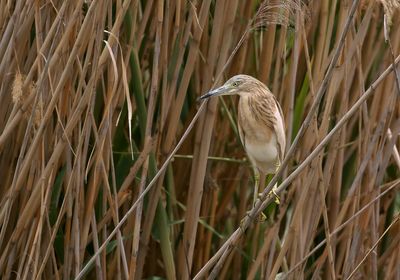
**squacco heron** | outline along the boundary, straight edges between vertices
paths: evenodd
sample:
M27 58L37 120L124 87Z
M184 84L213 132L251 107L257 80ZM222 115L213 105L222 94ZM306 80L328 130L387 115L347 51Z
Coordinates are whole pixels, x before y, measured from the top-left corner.
M213 96L232 95L236 94L240 96L238 106L238 128L241 141L243 145L254 170L255 182L255 187L253 199L253 205L258 197L259 184L260 180L263 188L264 187L266 175L271 174L275 174L283 159L286 144L284 122L282 110L276 98L266 86L258 80L250 76L241 74L230 78L224 85L205 94L199 99L206 99ZM275 194L277 203L279 203L278 196L272 191Z

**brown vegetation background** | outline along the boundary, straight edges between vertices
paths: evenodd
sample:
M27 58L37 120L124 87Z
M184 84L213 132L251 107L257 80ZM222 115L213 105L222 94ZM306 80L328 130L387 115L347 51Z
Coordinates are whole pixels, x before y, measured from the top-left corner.
M339 1L139 0L1 1L0 23L0 279L205 279L277 279L327 279L400 279L400 230L399 215L400 157L398 152L400 128L400 84L392 66L400 60L399 1ZM279 176L281 204L277 205L269 199L262 205L268 221L255 224L245 213L252 207L253 181L251 169L238 137L236 125L236 97L225 97L198 104L197 97L239 72L253 75L268 85L280 102L284 111L288 146L294 142ZM261 210L261 201L252 213Z

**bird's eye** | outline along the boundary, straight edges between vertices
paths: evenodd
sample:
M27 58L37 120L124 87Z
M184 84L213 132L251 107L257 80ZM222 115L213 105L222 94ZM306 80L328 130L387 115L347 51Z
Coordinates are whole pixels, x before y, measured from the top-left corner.
M239 82L236 81L231 84L235 87L237 87L239 84Z

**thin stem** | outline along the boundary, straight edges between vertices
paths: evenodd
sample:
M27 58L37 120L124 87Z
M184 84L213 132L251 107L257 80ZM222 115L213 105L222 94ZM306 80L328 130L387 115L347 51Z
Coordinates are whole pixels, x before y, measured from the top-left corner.
M316 97L311 107L290 148L283 162L278 171L267 186L259 200L250 212L251 214L245 218L242 224L243 231L245 231L249 226L251 222L251 217L255 217L257 213L263 211L260 207L262 203L275 184L277 183L278 179L282 174L297 149L299 141L309 126L318 108L333 74L334 67L336 66L339 56L343 48L346 36L357 8L360 0L354 0L348 17L337 47L334 54L325 76L319 89ZM209 260L196 276L195 279L198 279L205 274L205 272L209 270L213 264ZM306 165L302 165L305 166L300 169L301 166L294 171L292 175L298 170L302 170ZM285 181L290 183L293 179L293 175L288 182L289 176ZM221 248L215 256L222 255ZM219 261L223 262L226 258L226 257ZM233 247L233 245L228 247L228 250ZM284 190L280 188L277 190ZM229 254L223 254L226 256Z

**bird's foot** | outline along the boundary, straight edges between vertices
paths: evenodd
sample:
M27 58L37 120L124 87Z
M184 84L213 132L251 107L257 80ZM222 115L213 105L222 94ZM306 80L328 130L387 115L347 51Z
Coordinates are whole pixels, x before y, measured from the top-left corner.
M260 213L258 218L254 220L257 222L264 222L266 219L267 218L265 214L261 211L261 213ZM258 198L260 199L262 195L262 193L258 193ZM254 200L253 207L255 207L256 203ZM247 211L247 214L251 213L249 212L251 211Z
M247 215L250 219L252 218L250 214L250 211L246 211L246 214L244 218L240 221L240 225L239 226L243 233L244 231L245 233L244 223L246 219Z
M259 215L258 220L257 221L261 223L266 221L267 217L266 216L262 211Z
M275 190L276 190L276 186L269 192L268 197L274 196L275 198L275 202L276 204L280 204L280 198L278 194L277 194ZM263 194L264 193L259 193L258 196L258 198L262 199L261 198Z
M265 214L262 211L257 218L253 220L256 222L261 222L259 223L265 222L267 218ZM244 232L245 231L244 226L244 222L246 218L245 216L240 222L240 226L239 224L240 229ZM250 215L251 211L247 211L246 213L246 217L247 216L251 219L253 219L254 218Z
M275 190L276 190L276 186L274 186L274 188L269 192L268 196L271 197L273 195L275 198L275 203L279 205L280 203L280 199L278 195Z

